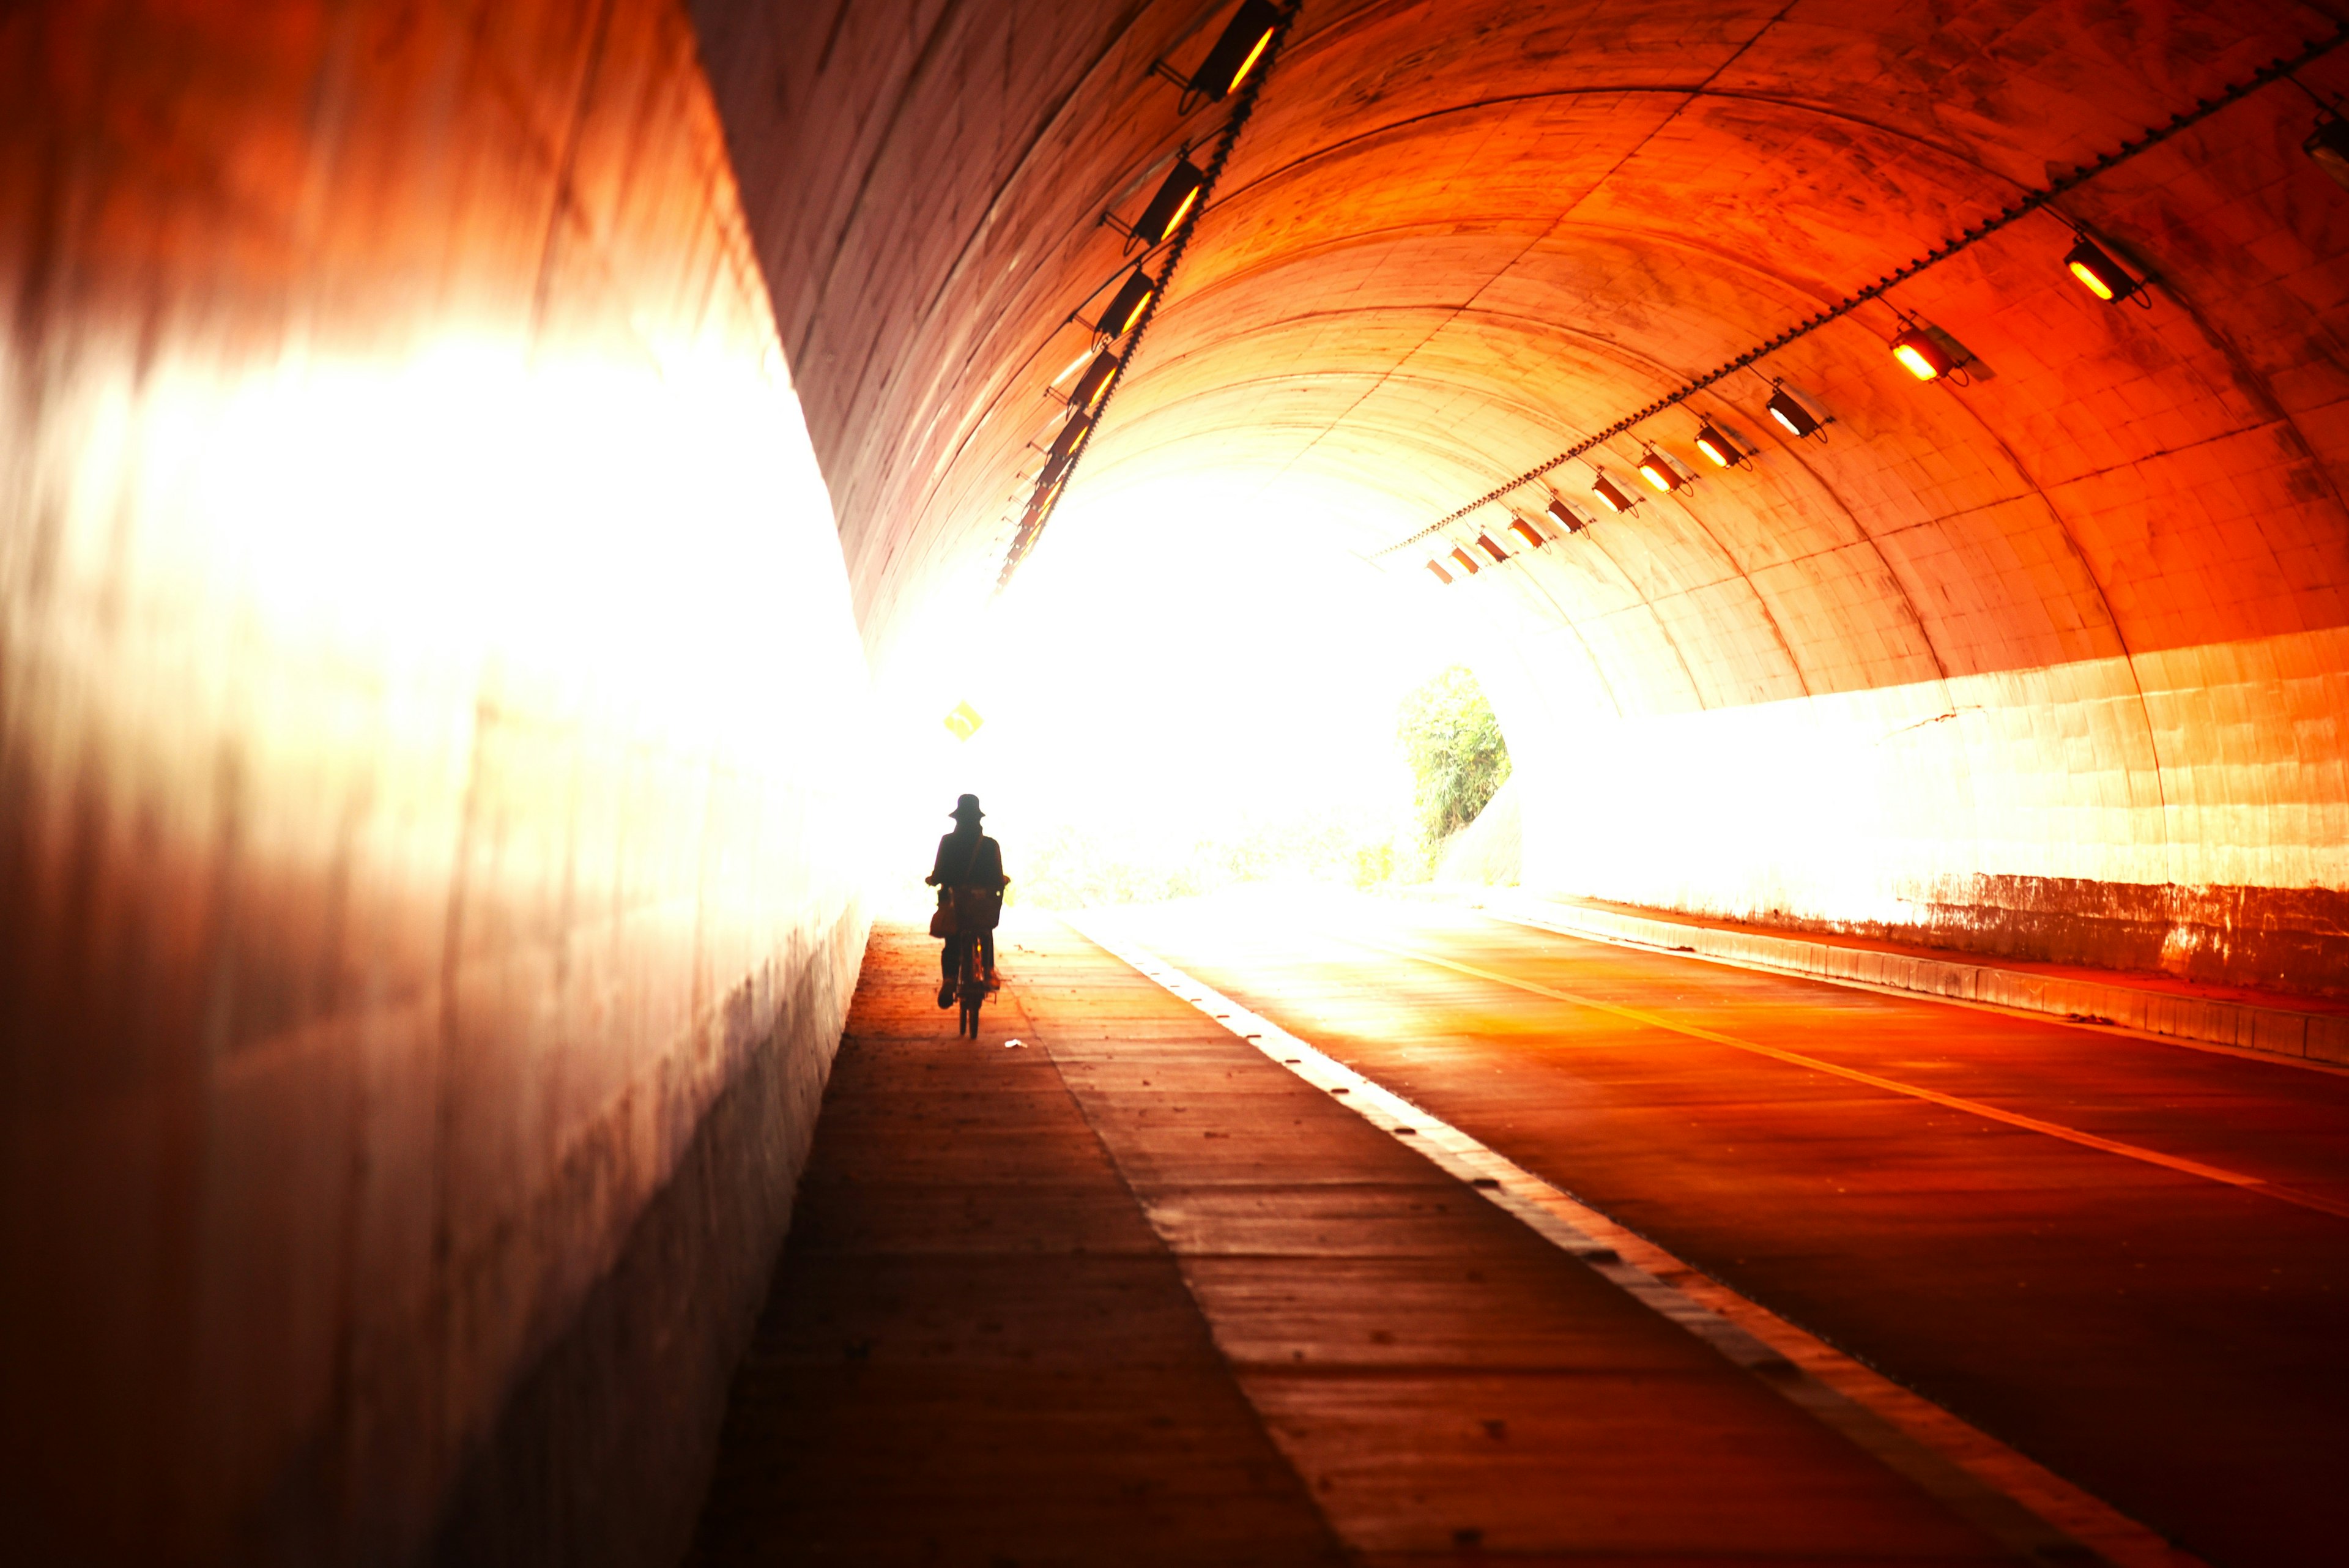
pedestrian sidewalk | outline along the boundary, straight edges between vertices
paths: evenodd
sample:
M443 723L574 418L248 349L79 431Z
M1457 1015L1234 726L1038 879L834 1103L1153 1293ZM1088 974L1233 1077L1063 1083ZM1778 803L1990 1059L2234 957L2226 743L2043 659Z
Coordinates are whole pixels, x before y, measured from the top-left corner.
M2203 986L2163 977L2032 961L1975 960L1955 951L1834 934L1795 933L1754 925L1506 888L1482 888L1460 896L1466 905L1511 920L1560 932L1686 953L1745 966L2056 1015L2067 1020L2349 1066L2349 1002L2275 995Z
M2012 1555L1912 1481L1710 1346L1333 1096L1065 927L1032 917L1002 933L1005 987L971 1042L935 1005L935 947L910 926L875 929L763 1324L738 1377L694 1563L1196 1564L1573 1563L1583 1568L1832 1561L1884 1565L2013 1561Z

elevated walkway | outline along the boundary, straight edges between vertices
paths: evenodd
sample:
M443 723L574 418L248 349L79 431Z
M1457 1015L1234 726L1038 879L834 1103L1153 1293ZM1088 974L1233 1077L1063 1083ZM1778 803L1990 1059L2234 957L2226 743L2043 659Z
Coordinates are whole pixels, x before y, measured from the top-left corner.
M2053 1015L2072 1021L2338 1065L2349 1065L2349 1002L2197 985L2168 977L2022 961L1979 961L1951 950L1834 934L1797 933L1754 925L1505 888L1480 888L1459 895L1459 902L1496 916L1562 933L1623 942L1749 967Z
M1520 1563L1961 1563L2017 1560L2014 1546L1770 1382L1798 1375L1775 1356L1746 1366L1609 1276L1617 1260L1573 1256L1339 1097L1063 926L1032 919L1004 932L1005 990L973 1043L935 1005L936 945L909 927L876 928L764 1321L735 1385L719 1469L692 1562L998 1564Z

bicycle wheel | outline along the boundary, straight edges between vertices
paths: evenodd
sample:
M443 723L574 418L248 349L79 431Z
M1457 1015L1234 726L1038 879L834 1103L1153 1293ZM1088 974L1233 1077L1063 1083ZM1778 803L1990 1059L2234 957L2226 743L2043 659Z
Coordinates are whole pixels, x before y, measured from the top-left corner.
M980 960L978 938L972 936L964 940L960 953L958 992L961 1006L960 1033L972 1039L978 1038L979 1015L985 997L985 978Z

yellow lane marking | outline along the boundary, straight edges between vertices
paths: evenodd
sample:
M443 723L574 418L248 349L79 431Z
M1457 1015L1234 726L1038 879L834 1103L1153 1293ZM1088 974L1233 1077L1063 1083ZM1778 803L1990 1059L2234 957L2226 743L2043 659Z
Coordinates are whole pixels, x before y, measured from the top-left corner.
M1696 1273L1689 1265L1428 1112L1162 960L1133 940L1114 917L1097 910L1062 918L1071 929L1220 1024L1301 1080L1341 1099L1336 1101L1433 1164L1651 1310L1764 1380L1765 1386L1956 1510L2030 1562L2097 1561L2123 1568L2206 1568L2148 1530L1922 1397L1881 1377L1753 1302Z
M2270 1182L2264 1179L2099 1136L1987 1104L1904 1083L1794 1052L1671 1020L1651 1012L1566 992L1413 949L1397 947L1358 936L1331 932L1339 940L1458 972L1552 999L1619 1016L1649 1026L1710 1042L2096 1149L2270 1196L2285 1202L2349 1219L2349 1204Z

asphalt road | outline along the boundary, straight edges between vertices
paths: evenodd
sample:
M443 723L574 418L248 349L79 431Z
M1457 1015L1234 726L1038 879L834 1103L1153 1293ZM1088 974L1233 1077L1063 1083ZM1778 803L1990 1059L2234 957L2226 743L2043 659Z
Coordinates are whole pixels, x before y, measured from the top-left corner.
M1159 955L1753 1299L1952 1411L2217 1565L2297 1565L2349 1559L2349 1490L2339 1478L2349 1442L2349 1075L2035 1019L1862 991L1557 936L1433 904L1250 896L1128 911L1123 925Z

